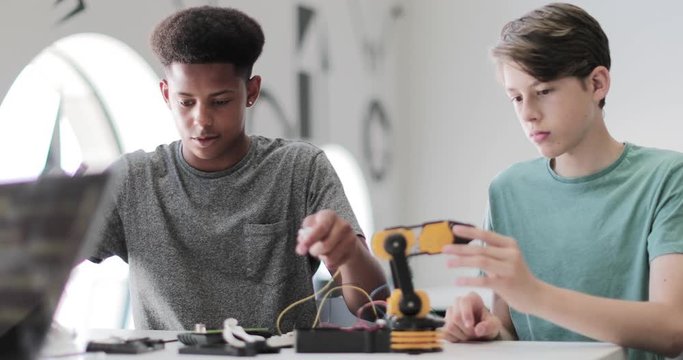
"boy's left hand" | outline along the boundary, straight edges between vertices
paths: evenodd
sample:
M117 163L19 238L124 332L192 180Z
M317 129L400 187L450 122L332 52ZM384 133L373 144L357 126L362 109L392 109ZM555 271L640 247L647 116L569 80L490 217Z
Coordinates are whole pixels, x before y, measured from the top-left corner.
M324 261L326 265L331 272L345 263L354 256L360 244L358 238L350 224L331 210L323 210L305 218L303 222L302 227L298 234L296 251L299 255L303 255L307 253Z

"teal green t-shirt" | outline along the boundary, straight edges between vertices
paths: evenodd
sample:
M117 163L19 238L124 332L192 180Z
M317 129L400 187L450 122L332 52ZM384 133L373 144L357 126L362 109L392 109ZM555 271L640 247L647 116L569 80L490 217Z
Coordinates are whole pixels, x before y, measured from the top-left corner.
M560 176L551 169L549 159L542 158L514 165L496 177L489 188L489 211L487 225L492 230L516 239L533 274L541 280L556 286L602 297L638 301L648 301L649 263L658 256L673 253L683 253L683 155L677 152L641 147L627 143L620 158L604 170L586 177L568 178ZM590 339L549 322L511 309L512 320L519 339L541 341L589 341ZM630 358L658 358L652 354L628 350Z

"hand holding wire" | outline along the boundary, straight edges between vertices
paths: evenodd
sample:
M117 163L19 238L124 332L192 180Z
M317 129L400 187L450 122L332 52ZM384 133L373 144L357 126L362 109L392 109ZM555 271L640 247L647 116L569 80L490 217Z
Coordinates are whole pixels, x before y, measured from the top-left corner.
M386 302L382 301L373 301L371 295L361 288L356 286L350 285L349 284L332 287L335 282L335 278L341 273L338 269L328 282L320 289L313 294L297 301L291 304L281 311L276 320L276 329L278 334L282 336L282 332L280 326L282 319L291 309L305 302L315 298L320 294L324 294L324 295L316 313L316 316L312 325L311 328L318 326L322 309L327 298L336 290L342 289L346 287L352 288L360 292L367 297L369 301L366 305L372 306L373 311L376 319L380 319L377 308L378 303L386 308ZM357 313L359 320L364 307L361 307ZM384 284L379 288L372 292L379 290L385 286Z

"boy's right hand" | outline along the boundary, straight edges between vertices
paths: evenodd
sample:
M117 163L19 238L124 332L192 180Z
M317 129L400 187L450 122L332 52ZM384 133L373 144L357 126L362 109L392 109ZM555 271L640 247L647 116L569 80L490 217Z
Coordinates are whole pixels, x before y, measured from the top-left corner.
M442 330L445 339L452 342L458 342L474 340L493 340L499 337L503 326L499 318L492 314L484 304L482 299L478 294L471 292L465 296L456 298L453 305L447 309L445 319L445 324Z

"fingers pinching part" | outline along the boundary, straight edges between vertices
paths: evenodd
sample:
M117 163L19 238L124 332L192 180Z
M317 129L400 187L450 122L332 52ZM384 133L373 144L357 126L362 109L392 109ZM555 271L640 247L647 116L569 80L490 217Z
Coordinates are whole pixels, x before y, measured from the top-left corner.
M298 230L297 235L297 241L296 252L300 255L304 255L309 251L310 241L310 237L313 231L313 228L309 226L304 226Z
M309 226L304 226L298 230L298 237L302 239L304 239L308 238L313 231L313 228Z

